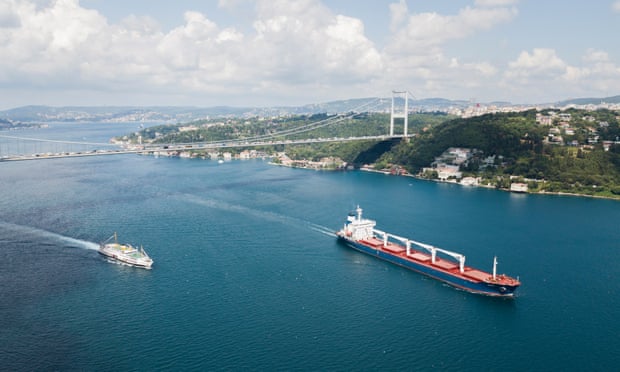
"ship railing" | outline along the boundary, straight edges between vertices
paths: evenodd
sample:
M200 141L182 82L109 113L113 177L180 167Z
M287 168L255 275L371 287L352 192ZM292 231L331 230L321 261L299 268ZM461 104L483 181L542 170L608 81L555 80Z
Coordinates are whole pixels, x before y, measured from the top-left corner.
M383 233L385 237L391 238L404 244L405 244L406 248L407 256L410 256L411 246L412 241L404 237L398 236L393 234L382 232L379 233Z
M388 246L387 245L389 238L393 238L391 239L399 241L402 243L404 243L407 249L407 253L408 257L410 255L411 243L412 241L406 238L402 237L382 231L377 229L373 229L373 232L378 235L381 235L383 239L384 245L384 246Z
M439 252L452 257L459 262L459 269L462 274L464 271L465 261L466 257L464 255L454 252L440 248L427 244L411 240L411 242L425 249L431 253L431 262L434 263L436 262L436 258L437 252Z
M376 229L373 228L372 232L376 234L382 236L383 244L384 247L386 247L388 243L388 236L391 235L386 232Z
M431 253L431 262L434 264L437 258L437 252L442 253L451 257L458 261L459 265L459 270L462 274L464 272L465 262L466 257L464 255L454 252L440 248L427 244L388 233L377 229L372 229L375 233L383 237L384 247L387 245L389 238L399 241L405 244L406 248L406 252L407 256L411 256L411 244L418 246L426 250Z

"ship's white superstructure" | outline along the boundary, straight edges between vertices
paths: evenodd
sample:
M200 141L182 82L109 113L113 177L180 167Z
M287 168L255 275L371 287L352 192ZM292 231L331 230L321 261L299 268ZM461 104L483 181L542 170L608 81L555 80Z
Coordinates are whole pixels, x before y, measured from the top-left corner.
M153 261L144 250L142 247L136 248L129 244L122 244L118 243L117 237L116 233L106 241L100 244L99 253L114 260L122 262L132 266L150 269L153 263ZM113 239L114 239L114 242L108 242Z

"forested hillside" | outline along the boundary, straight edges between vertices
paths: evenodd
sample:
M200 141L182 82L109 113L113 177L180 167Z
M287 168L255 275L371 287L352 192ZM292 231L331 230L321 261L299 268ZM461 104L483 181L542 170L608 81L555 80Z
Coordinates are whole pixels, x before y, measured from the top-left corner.
M265 140L276 140L318 138L341 138L361 136L373 136L386 135L389 131L390 115L381 113L361 113L342 120L336 115L319 114L313 115L303 115L268 119L260 118L234 118L203 120L177 125L164 125L151 127L127 136L128 141L137 143L140 136L143 142L162 143L184 143L250 139L260 137ZM273 151L285 151L291 158L315 160L326 156L336 156L349 163L362 164L372 162L391 149L393 141L380 142L376 141L354 141L350 142L337 142L314 144L265 146L262 150ZM417 133L443 122L450 117L443 113L418 113L409 115L408 133ZM395 127L395 133L403 133L402 119ZM295 134L286 134L305 127L311 128ZM240 151L244 148L236 148L229 151ZM338 124L329 124L337 120Z
M394 165L403 167L413 174L417 174L422 168L431 166L436 157L452 147L476 149L475 156L460 166L465 175L481 178L486 182L501 188L508 187L514 178L529 183L530 191L563 192L609 196L620 195L620 129L617 112L606 110L589 111L573 109L561 112L550 110L489 114L465 119L450 117L443 114L412 114L409 118L409 132L417 135L408 141L361 141L295 145L276 145L263 147L264 151L284 151L293 159L316 160L325 157L338 157L350 164L358 165L376 163L377 170ZM270 139L343 138L353 136L385 135L389 128L389 114L363 113L343 119L339 116L323 114L263 119L258 118L206 120L181 125L152 127L131 135L129 139L135 142L140 135L145 142L182 143L248 139L259 137ZM334 120L342 121L337 125L315 125ZM394 133L402 133L402 122ZM496 160L490 166L487 161L488 157ZM290 130L297 133L285 136ZM297 131L301 127L309 130ZM240 148L231 151L244 150Z
M408 143L404 142L384 157L391 162L406 166L410 171L415 173L423 167L429 166L434 158L450 147L457 147L476 148L490 155L495 154L514 159L535 151L540 151L543 138L546 134L546 130L535 124L535 110L523 113L493 114L465 119L454 119L438 125L417 137Z
M558 192L559 191L603 195L620 195L620 144L614 144L620 132L616 113L603 110L594 112L579 110L570 111L571 118L570 127L557 132L565 137L563 142L549 143L550 133L555 127L551 125L541 125L536 122L536 110L519 113L491 114L472 118L451 120L437 126L408 143L403 142L381 157L383 162L402 165L415 174L423 167L428 167L436 157L450 147L474 148L482 151L484 157L496 155L501 161L494 167L480 168L480 156L460 167L469 175L484 177L498 182L499 188L508 186L511 175L541 181L530 183L530 188L536 191ZM559 125L569 125L558 120ZM607 151L603 145L606 141Z

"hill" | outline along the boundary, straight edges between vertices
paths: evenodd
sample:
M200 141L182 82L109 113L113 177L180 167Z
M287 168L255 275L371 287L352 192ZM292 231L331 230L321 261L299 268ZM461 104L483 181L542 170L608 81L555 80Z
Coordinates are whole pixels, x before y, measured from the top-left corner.
M4 119L0 118L0 130L10 130L14 129L27 128L40 127L41 125L33 123L23 123L19 121L10 120L8 119Z
M159 121L166 122L189 121L210 116L242 115L250 109L247 108L237 108L221 106L208 108L163 106L153 107L111 106L90 107L72 106L57 107L43 106L25 106L0 112L0 117L7 119L25 122L110 122L133 121Z
M620 103L620 95L615 96L600 98L583 98L571 99L562 101L557 104L558 106L581 105L597 105L603 103L607 103L616 104Z
M537 112L533 110L521 113L490 114L472 118L450 120L434 127L408 143L404 142L396 146L382 156L379 162L402 165L412 173L417 173L424 167L430 167L432 162L450 147L470 148L479 150L478 154L461 165L460 169L467 175L484 178L487 182L502 188L508 187L514 178L530 183L530 189L540 192L562 192L615 197L620 197L620 144L617 140L620 136L619 113L606 110L589 111L583 110L570 110L567 114L571 124L558 118L552 125L541 125L536 122ZM494 164L484 164L482 159L497 158ZM549 140L563 138L561 142Z
M423 167L429 166L432 161L449 147L455 147L476 148L489 155L500 155L507 158L516 158L525 154L537 146L540 147L546 131L535 123L535 110L521 113L490 114L472 118L450 120L434 127L429 131L422 134L409 143L403 143L391 152L389 161L406 166L412 172L417 172Z
M201 119L231 117L243 118L258 117L277 117L297 115L311 115L324 113L333 114L352 112L389 112L391 105L391 98L368 97L355 99L340 100L296 106L244 107L220 106L206 107L148 106L141 107L127 106L67 106L61 107L39 106L26 106L0 111L0 118L17 121L30 122L124 122L135 121L188 122ZM464 107L468 105L468 101L458 101L439 98L430 98L426 99L409 99L409 110L425 112L444 111L451 107ZM403 104L402 99L398 104Z

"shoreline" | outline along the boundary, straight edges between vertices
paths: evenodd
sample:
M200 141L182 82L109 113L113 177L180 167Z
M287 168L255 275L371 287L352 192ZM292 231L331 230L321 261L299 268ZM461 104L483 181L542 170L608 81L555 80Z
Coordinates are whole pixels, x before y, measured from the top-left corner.
M529 191L525 192L516 192L503 188L497 188L493 186L483 185L478 184L464 185L458 182L448 181L443 181L435 179L428 179L411 174L407 172L395 174L389 171L377 170L364 167L355 170L367 172L384 174L390 176L397 176L408 177L424 181L440 183L452 184L464 187L473 187L491 189L516 194L552 196L562 196L579 197L600 199L620 201L620 197L614 197L597 195L593 195L565 192L551 192L543 191L533 192ZM288 164L280 164L272 162L269 162L270 165L299 169L326 171L348 171L348 169L330 169L326 168L320 169L309 167L301 167Z
M464 187L475 187L491 189L517 194L536 195L566 196L592 198L620 201L620 197L614 197L597 195L593 195L565 192L549 192L543 191L533 192L529 191L525 192L514 192L508 189L500 188L484 185L464 185L457 182L445 181L423 178L409 173L403 174L393 174L388 171L384 171L367 168L361 168L358 170L367 172L380 173L391 176L400 176L413 178L424 181L452 184Z

